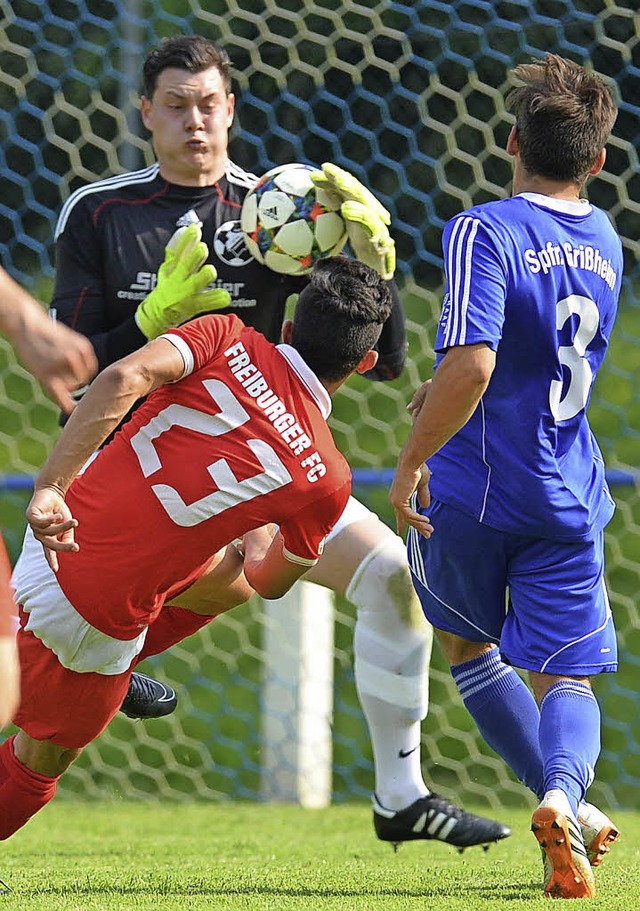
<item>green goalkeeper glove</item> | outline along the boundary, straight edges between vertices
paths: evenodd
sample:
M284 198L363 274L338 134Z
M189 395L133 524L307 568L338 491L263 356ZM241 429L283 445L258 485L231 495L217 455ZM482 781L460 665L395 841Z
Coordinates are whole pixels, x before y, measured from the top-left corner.
M201 227L195 224L180 228L173 234L165 249L165 258L158 271L157 285L138 307L135 314L135 320L142 333L150 340L159 336L168 329L177 326L202 313L226 308L230 302L230 296L227 291L217 288L204 290L216 280L217 274L213 264L204 265L208 255L208 247L201 240Z
M395 244L389 233L388 226L391 221L390 213L376 198L373 194L350 173L331 163L323 163L322 170L311 172L311 179L316 187L338 195L342 200L340 211L346 224L349 241L356 258L373 268L386 280L390 280L394 275L396 263Z

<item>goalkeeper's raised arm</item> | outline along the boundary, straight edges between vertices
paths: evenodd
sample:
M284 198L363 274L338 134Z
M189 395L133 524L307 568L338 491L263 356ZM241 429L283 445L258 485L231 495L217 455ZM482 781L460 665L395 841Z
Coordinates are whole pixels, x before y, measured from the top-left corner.
M407 349L405 315L398 289L393 280L396 266L395 244L390 234L391 215L374 194L351 173L332 163L324 163L320 169L312 173L311 178L316 187L338 195L342 201L340 212L346 224L350 248L355 257L376 270L385 280L389 281L393 302L391 313L385 324L377 348L380 358L375 368L366 374L367 378L375 380L393 380L400 376L405 364Z
M196 223L177 229L167 245L163 262L159 269L157 285L137 308L134 317L138 326L148 340L154 339L168 329L179 325L203 313L224 309L230 303L230 296L227 291L212 286L218 276L213 265L205 263L209 250L201 239L201 228Z

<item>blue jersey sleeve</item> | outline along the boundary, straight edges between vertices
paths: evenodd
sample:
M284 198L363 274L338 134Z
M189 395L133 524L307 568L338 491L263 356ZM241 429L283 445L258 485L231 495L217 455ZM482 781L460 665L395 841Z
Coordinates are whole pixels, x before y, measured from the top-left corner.
M507 269L504 257L496 238L479 218L466 214L453 219L446 226L443 238L443 248L446 280L444 301L434 349L440 353L453 346L470 345L485 342L495 351L501 338L505 312L505 302L507 282Z

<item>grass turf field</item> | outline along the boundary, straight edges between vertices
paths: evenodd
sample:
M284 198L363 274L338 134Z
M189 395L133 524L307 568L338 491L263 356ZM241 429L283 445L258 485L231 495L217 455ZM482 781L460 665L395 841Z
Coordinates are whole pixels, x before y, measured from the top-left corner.
M247 803L177 804L141 803L84 803L68 801L54 802L0 848L0 877L13 891L0 896L0 911L212 911L444 911L534 911L550 908L541 890L541 866L537 845L529 831L530 811L511 810L496 814L513 828L513 837L483 853L479 847L460 853L438 842L405 843L395 856L390 846L375 840L367 804L340 805L324 810L305 810L297 807ZM598 896L593 900L574 900L571 911L629 911L640 906L640 813L620 812L614 818L624 834L597 872Z

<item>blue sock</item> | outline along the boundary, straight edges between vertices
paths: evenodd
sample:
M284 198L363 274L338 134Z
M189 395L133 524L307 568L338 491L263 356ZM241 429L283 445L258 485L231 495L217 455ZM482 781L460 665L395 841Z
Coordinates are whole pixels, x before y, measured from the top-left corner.
M469 661L451 667L451 673L466 706L484 739L506 762L518 778L540 798L544 795L543 765L538 736L540 713L533 694L514 669L503 662L498 649L494 649Z
M590 687L575 680L563 680L553 685L546 693L541 703L539 740L544 764L544 790L561 789L566 795L577 819L578 807L594 777L594 770L601 748L600 733L601 716L598 703Z

